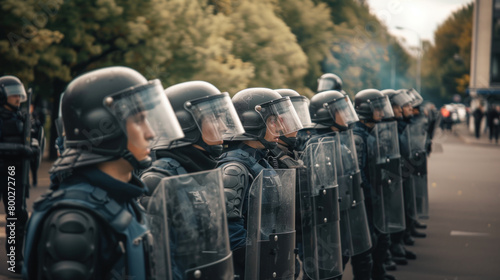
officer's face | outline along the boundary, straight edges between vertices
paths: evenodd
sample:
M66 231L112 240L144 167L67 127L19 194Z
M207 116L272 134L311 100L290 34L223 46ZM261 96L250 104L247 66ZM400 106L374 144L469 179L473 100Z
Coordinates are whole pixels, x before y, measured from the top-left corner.
M12 95L7 97L7 103L11 105L12 106L17 107L21 106L20 105L21 96L19 95Z
M269 116L266 122L266 128L267 126L265 137L264 137L266 141L271 142L278 142L281 128L278 121L277 116Z
M222 145L223 143L222 137L222 133L227 130L227 126L224 123L220 118L204 118L202 122L202 138L204 142L208 145Z
M346 127L347 125L344 118L340 112L341 111L336 111L335 114L335 120L336 124L340 125L341 126Z
M407 118L412 116L413 114L413 109L411 105L410 104L406 104L408 105L403 106L403 113L404 117L408 117Z
M374 109L373 114L373 119L376 121L381 121L384 116L384 113L382 109Z
M155 135L149 124L147 120L144 111L133 116L127 118L126 123L126 127L128 139L128 143L127 147L129 151L133 154L135 158L139 161L146 159L149 155L150 151L149 146L150 142L154 137Z
M402 110L401 106L396 105L392 106L392 108L394 113L394 117L397 118L402 118L403 116L403 108Z

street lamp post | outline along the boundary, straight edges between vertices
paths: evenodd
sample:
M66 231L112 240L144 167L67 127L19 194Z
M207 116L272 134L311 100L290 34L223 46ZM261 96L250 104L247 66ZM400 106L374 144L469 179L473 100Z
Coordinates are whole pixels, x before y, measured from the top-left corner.
M421 90L421 66L422 54L423 50L422 41L420 35L415 30L404 27L398 26L396 26L397 29L402 30L407 30L415 33L417 37L419 42L417 58L417 64L416 83L416 89L420 94Z

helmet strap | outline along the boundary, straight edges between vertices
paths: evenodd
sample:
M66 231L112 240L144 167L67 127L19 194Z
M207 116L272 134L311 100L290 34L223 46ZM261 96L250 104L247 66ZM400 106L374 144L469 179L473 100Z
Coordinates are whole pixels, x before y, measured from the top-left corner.
M126 160L131 164L134 169L139 170L144 169L152 165L152 161L151 157L147 157L147 158L141 161L138 161L128 149L124 149L120 155L120 156Z

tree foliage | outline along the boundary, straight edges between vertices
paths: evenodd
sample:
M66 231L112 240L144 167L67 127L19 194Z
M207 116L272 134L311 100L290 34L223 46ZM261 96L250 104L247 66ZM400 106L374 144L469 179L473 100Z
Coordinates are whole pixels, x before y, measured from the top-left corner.
M355 0L189 0L75 0L71 1L53 0L2 0L0 7L2 12L0 38L0 59L2 74L18 75L24 82L36 86L34 90L53 102L53 108L57 108L60 94L71 79L90 70L111 65L131 66L150 79L159 78L165 87L189 80L205 80L232 94L249 87L292 88L305 95L312 95L316 90L318 77L325 72L333 72L342 77L347 91L352 94L367 87L382 88L392 85L403 86L407 82L412 59L388 32L386 27L370 12L367 6ZM54 118L57 110L52 110Z
M423 59L423 91L436 97L451 99L454 94L458 93L464 96L469 83L469 77L472 39L472 20L473 4L471 3L457 10L438 27L434 34L435 45L428 46Z

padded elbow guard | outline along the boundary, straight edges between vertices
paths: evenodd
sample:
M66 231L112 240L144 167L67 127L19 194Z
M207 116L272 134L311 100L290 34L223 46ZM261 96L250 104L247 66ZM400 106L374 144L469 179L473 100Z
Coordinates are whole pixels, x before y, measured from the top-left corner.
M40 269L39 273L50 279L64 279L79 280L95 278L97 264L98 266L99 231L98 226L93 216L83 210L73 209L55 210L47 219L44 224L43 233L38 246Z
M244 198L248 188L249 180L249 174L247 168L242 164L238 162L230 162L221 166L223 176L223 180L226 204L227 218L237 218L242 216L242 210Z

